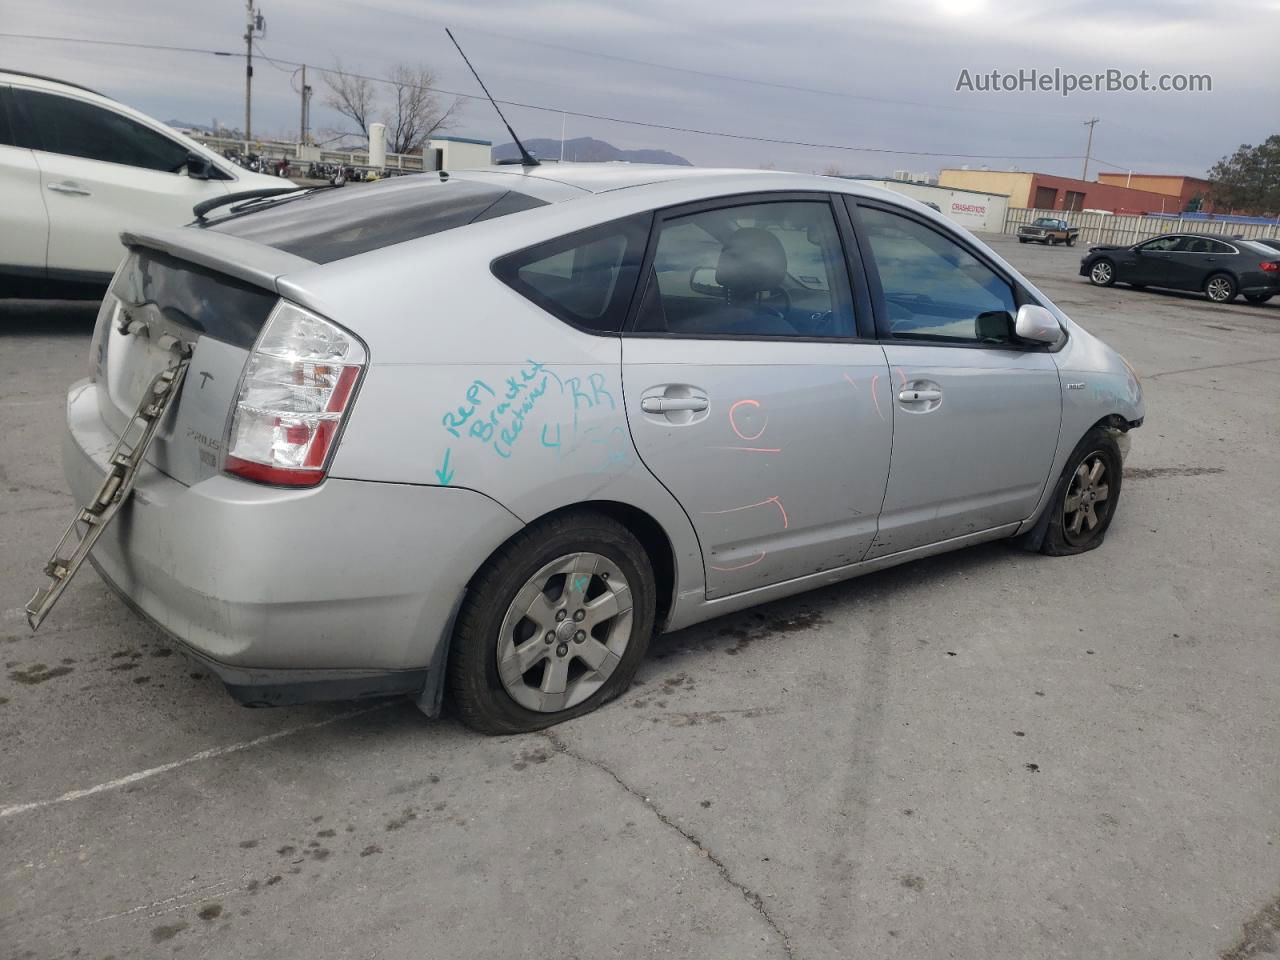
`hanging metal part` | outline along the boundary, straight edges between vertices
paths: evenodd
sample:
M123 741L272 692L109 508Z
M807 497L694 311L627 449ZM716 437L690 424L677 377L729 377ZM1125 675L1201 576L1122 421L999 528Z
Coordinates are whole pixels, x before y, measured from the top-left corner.
M169 347L176 357L174 363L155 376L108 459L108 470L101 486L88 505L78 510L53 552L43 571L50 581L37 590L25 608L28 622L34 632L40 626L105 529L131 494L138 470L167 410L180 391L191 357L191 345L165 334L158 342Z

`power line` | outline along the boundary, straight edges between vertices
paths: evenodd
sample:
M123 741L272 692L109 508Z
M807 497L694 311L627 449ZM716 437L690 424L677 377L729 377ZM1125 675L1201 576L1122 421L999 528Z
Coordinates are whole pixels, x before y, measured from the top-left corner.
M206 54L225 57L245 57L244 52L226 51L168 45L68 37L2 32L0 38L78 43L98 45Z
M812 87L726 74L572 47L551 42L513 36L477 28L466 27L463 31L517 43L526 44L608 60L709 78L719 79L793 92L798 92L881 104L986 114L1045 117L1056 121L1064 118L1059 114L1047 114L1041 111L1018 111L987 108L934 104L916 101L876 97L828 89ZM442 22L423 17L412 17L414 19L443 26Z
M640 127L775 145L787 145L854 152L907 156L952 157L963 159L1071 160L1080 159L1080 155L998 155L916 151L829 144L774 138L635 120L497 98L498 103L519 108ZM308 65L323 72L398 86L397 81L382 77ZM483 96L432 86L424 86L420 88L440 94L474 100L486 100ZM297 62L280 59L279 63L302 64Z
M518 108L643 128L767 144L882 155L999 160L1070 160L1081 159L1080 155L1003 155L934 151L919 151L822 143L760 136L630 119L499 98L498 103ZM153 49L221 56L245 56L245 54L198 48L116 41L86 40L81 38L24 34L0 33L0 37ZM308 66L323 72L397 86L409 86L444 95L474 100L487 99L480 95L431 86L398 83L388 78L330 69L276 57L274 64L287 64L297 68Z

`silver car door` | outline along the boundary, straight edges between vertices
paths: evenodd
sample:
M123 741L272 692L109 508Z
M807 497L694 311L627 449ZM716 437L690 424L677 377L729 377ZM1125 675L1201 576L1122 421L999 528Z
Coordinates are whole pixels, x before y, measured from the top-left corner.
M882 348L868 338L859 339L841 230L827 195L801 194L727 199L658 215L644 292L623 343L623 385L627 414L636 449L647 468L679 499L697 533L703 553L708 597L715 598L862 560L873 539L887 476L892 429L888 371ZM860 278L855 285L865 324L869 319L869 299Z
M876 557L958 537L1026 519L1033 511L1046 483L1057 446L1061 417L1061 385L1052 355L1044 348L1017 343L1012 331L1017 298L1013 285L960 237L890 206L862 203L856 213L860 241L873 262L867 266L879 314L878 323L893 382L894 431L891 469L877 537L867 556Z

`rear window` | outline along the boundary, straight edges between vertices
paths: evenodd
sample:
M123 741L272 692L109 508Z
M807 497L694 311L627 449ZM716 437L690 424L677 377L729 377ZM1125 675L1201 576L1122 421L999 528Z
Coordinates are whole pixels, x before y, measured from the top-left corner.
M166 319L206 336L247 349L251 348L278 298L271 292L158 251L136 247L116 279L111 291L125 303L136 306L155 304Z
M495 275L525 297L563 321L590 332L607 334L620 332L635 288L652 218L651 214L642 214L607 223L539 244L496 260L491 267Z
M1250 240L1246 241L1236 241L1241 246L1252 252L1258 253L1275 260L1280 253L1280 241L1272 241L1268 242L1264 240Z
M207 228L247 239L320 263L327 263L465 225L545 205L545 201L505 188L452 178L444 181L434 174L394 178L371 185L352 184L290 199L214 222Z

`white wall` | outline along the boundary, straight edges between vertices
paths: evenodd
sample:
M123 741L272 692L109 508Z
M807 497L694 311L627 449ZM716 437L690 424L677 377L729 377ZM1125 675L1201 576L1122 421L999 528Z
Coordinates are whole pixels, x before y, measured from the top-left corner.
M476 144L458 141L432 139L428 144L428 149L442 149L442 167L446 170L462 170L489 166L493 163L491 157L492 147L486 144Z
M1000 232L1004 229L1008 199L1005 195L990 194L916 183L908 183L892 180L866 180L866 182L892 190L922 202L932 202L939 207L943 215L971 231Z

